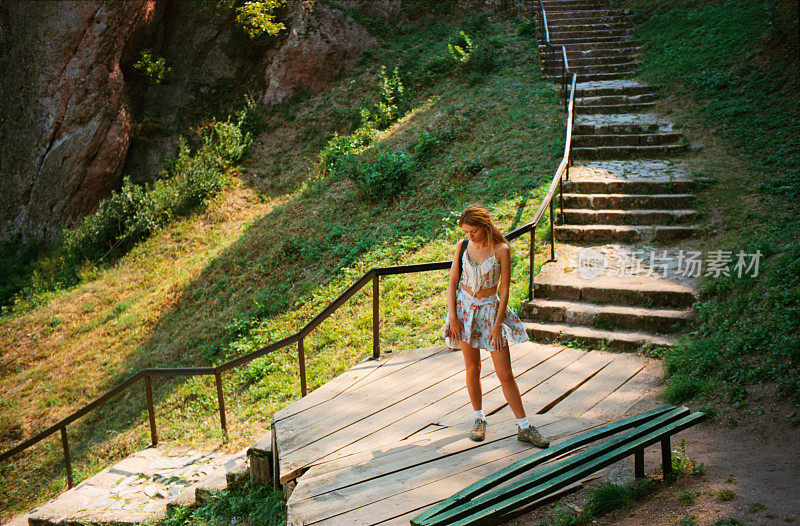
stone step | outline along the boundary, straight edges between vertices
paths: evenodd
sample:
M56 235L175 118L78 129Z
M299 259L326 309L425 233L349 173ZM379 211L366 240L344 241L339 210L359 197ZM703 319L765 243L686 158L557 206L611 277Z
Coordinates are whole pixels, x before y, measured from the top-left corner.
M569 1L565 0L553 1L549 1L543 0L542 3L546 14L560 11L564 12L593 10L598 11L607 11L609 7L608 3L599 0L591 1ZM535 5L537 13L540 11L539 6Z
M660 333L674 333L684 331L694 323L697 316L692 308L678 309L639 307L544 299L535 299L521 303L520 314L522 318L538 321L562 323L574 326L582 326L605 330L625 330L646 331Z
M631 35L632 31L628 29L602 28L595 29L591 28L574 28L565 27L561 28L553 28L549 30L549 34L551 42L563 40L573 37L583 38L598 37L612 37L620 39Z
M642 112L648 111L654 108L656 103L654 102L643 102L639 103L595 106L582 104L576 107L576 114L590 115L591 114L610 114L619 113Z
M628 62L611 64L575 65L569 63L570 71L578 73L580 79L593 74L624 73L628 74L633 72L639 67L639 62L635 61L630 61ZM554 67L558 70L560 70L560 64Z
M675 177L670 179L662 178L636 178L620 179L584 178L577 180L564 181L562 190L566 193L595 194L624 194L628 195L637 194L668 194L672 193L683 194L687 193L695 187L696 179Z
M579 73L578 79L584 81L616 80L621 80L629 77L632 73L628 72L615 72L613 73ZM544 77L551 80L560 82L561 76L560 71L557 67L555 75L545 74Z
M591 193L587 194L577 193L563 193L564 207L570 208L591 209L622 209L626 210L679 209L686 209L694 203L696 196L690 193L670 194L609 194Z
M687 223L696 219L698 213L694 210L684 209L663 210L659 209L638 209L634 210L612 209L564 208L564 224L571 225L604 224L609 225L671 225ZM561 211L557 209L557 219L561 221Z
M560 21L567 20L586 22L590 23L593 20L606 21L604 20L624 21L630 24L631 22L630 17L622 10L616 10L608 9L603 11L593 12L585 10L577 11L554 11L550 12L546 10L548 24Z
M649 103L655 101L655 96L651 93L644 93L635 95L619 94L608 95L582 96L578 96L575 100L576 104L583 106L620 105L642 103Z
M648 133L626 134L581 134L573 133L572 143L573 147L589 147L655 145L670 145L676 143L682 139L682 134L673 132L666 133Z
M629 54L609 55L605 56L585 57L575 55L571 57L568 53L567 61L570 66L578 65L583 66L628 63L632 62L639 63L637 57ZM552 63L560 67L563 61L561 54L556 54L552 60ZM548 62L551 62L550 57L544 57Z
M554 22L548 21L548 28L550 35L560 32L600 31L618 31L631 32L631 27L629 23L620 21L598 21L590 23L588 22L568 20Z
M576 86L576 97L583 98L605 96L635 96L639 95L652 94L654 87L650 85L640 83L634 80L622 80L620 81L579 82Z
M641 46L641 42L632 39L628 37L610 36L570 36L557 39L551 35L551 44L556 45L566 45L568 50L570 45L585 45L593 49L619 48L633 46ZM541 45L546 45L542 40Z
M525 322L526 328L530 338L542 342L562 341L573 342L592 348L607 348L622 351L635 351L643 347L663 346L668 347L673 345L676 338L670 335L659 335L646 332L628 331L610 331L584 327L553 323Z
M583 43L579 42L567 43L562 43L566 48L568 55L571 53L581 53L586 52L601 53L605 51L622 50L634 50L641 51L643 47L640 42L628 39L624 40L597 42L589 42ZM537 45L541 54L547 47L545 43L541 42Z
M577 159L595 160L602 159L617 159L640 158L663 156L675 155L684 153L688 151L688 145L672 144L664 145L638 146L598 146L576 147L572 147L572 155Z
M697 298L694 289L670 280L643 277L637 278L628 278L612 276L603 276L590 280L581 279L575 275L568 275L557 277L538 275L534 281L534 299L541 299L577 301L592 303L679 309L691 307Z
M698 231L698 227L691 225L670 226L658 225L632 225L594 224L592 225L555 225L556 239L563 242L574 243L638 242L655 241L657 242L690 238Z

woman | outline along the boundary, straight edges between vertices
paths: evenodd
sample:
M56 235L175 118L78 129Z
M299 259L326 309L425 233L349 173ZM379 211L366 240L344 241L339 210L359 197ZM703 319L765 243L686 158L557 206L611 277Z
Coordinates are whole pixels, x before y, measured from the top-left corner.
M448 289L448 320L444 328L448 344L451 348L460 343L466 369L466 386L474 412L474 425L469 438L475 441L483 441L486 431L486 420L482 408L482 394L480 378L481 359L480 348L489 350L504 396L517 419L518 439L542 448L548 447L549 443L527 420L518 387L511 369L508 341L523 342L528 340L525 328L517 316L507 308L510 284L510 245L492 222L489 213L483 206L472 204L464 210L458 222L467 237L457 243L451 268Z

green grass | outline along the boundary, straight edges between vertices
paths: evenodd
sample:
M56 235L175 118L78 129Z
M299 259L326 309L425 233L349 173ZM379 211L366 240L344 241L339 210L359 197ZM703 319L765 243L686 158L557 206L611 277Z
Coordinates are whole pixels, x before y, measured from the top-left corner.
M734 402L746 394L742 387L755 382L779 382L785 394L800 402L800 229L797 200L800 195L800 99L796 4L786 1L745 0L708 3L694 0L668 1L619 0L615 3L631 8L639 24L637 35L646 45L640 76L661 86L663 93L678 101L679 115L686 123L699 121L711 140L725 143L724 153L706 163L711 172L695 173L715 178L718 183L705 190L703 205L722 211L721 235L708 241L710 247L762 253L758 277L708 279L702 284L700 300L696 306L700 316L698 330L664 353L667 376L666 399L674 404L726 390Z
M199 214L174 221L137 244L112 264L84 269L76 286L52 292L29 309L0 321L10 336L3 349L10 365L0 395L0 446L3 450L81 406L141 368L219 364L295 332L371 266L449 259L459 234L455 219L467 204L482 201L505 232L530 220L560 159L564 137L563 119L555 94L540 77L534 41L517 33L517 20L475 25L471 17L462 24L449 18L420 17L380 42L355 69L341 76L325 91L300 97L265 114L264 133L255 138L246 170ZM369 200L351 179L320 174L317 156L334 134L351 134L359 124L352 107L371 108L377 101L381 66L399 65L410 110L376 136L363 155L400 151L415 158L416 168L396 198ZM265 431L274 412L300 397L296 349L292 346L223 375L231 450L246 446ZM442 343L446 272L390 277L381 280L381 345L384 352ZM76 482L148 444L149 432L143 390L133 388L68 428ZM371 353L371 287L367 287L305 339L309 389L319 386ZM203 448L221 441L213 379L154 380L159 440ZM64 489L60 441L55 436L0 467L0 499L3 516L30 507ZM481 45L492 47L494 66L488 71L440 68L449 41L462 28ZM517 305L527 290L526 240L513 244L511 305ZM536 234L540 248L546 227Z
M215 493L201 505L196 507L179 507L170 511L165 519L154 523L159 526L228 526L239 524L258 526L282 526L285 522L285 506L283 493L272 490L271 486L261 486L251 487L249 483L241 488L224 490Z

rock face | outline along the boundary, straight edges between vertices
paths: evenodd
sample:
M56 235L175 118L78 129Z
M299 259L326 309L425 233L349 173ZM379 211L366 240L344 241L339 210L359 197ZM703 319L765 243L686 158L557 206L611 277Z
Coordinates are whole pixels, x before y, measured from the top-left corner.
M61 2L63 1L5 2L1 11L2 50L0 78L0 215L0 238L31 237L50 240L62 222L72 222L95 207L99 199L118 185L120 169L127 153L131 124L130 109L120 62L127 45L144 35L158 18L157 0Z
M349 17L340 11L321 3L306 0L299 3L294 11L291 23L291 31L272 62L266 71L267 88L262 100L266 104L276 104L284 101L291 96L297 87L301 86L313 90L321 89L325 85L342 69L352 67L361 55L363 49L375 44L375 39L362 27L358 25ZM392 2L382 2L382 12L387 11L391 13Z
M64 224L71 225L96 209L98 202L119 186L122 173L131 174L136 182L154 179L164 159L174 153L179 135L184 134L198 100L243 87L266 105L283 102L301 86L314 91L323 88L340 70L351 67L376 39L344 12L315 0L289 0L282 13L287 29L269 44L249 43L235 22L235 13L229 10L199 9L197 2L182 0L128 0L122 2L99 0L38 0L34 2L0 2L0 239L52 241ZM145 47L164 57L171 70L161 85L148 85L132 67ZM391 17L399 13L400 0L349 0L342 4L373 16ZM135 125L147 120L157 123L154 129ZM133 144L131 132L138 129Z

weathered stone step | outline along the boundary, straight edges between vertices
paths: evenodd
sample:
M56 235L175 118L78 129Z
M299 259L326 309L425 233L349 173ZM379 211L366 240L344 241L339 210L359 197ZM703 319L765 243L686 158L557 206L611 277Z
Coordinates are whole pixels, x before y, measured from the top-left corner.
M674 155L684 153L688 151L688 145L674 144L666 144L662 145L640 146L598 146L576 147L572 147L572 155L578 159L594 160L601 159L615 159L638 158Z
M620 94L608 95L584 96L580 96L575 99L576 104L583 106L617 105L643 103L647 103L655 101L655 96L651 93L641 93L643 94L631 95Z
M610 225L672 225L690 222L696 219L698 213L694 210L686 209L663 210L659 209L638 209L634 210L612 209L565 208L563 216L565 224L570 225L605 224ZM557 219L561 219L560 209L557 209Z
M569 57L571 53L578 53L589 52L600 53L606 50L634 50L641 51L643 47L640 42L628 39L623 40L600 42L589 42L583 43L579 42L567 43L562 43L566 48ZM547 47L545 43L541 42L537 45L541 54Z
M583 280L574 275L568 275L561 277L543 277L539 275L534 281L534 298L539 299L565 300L592 303L635 306L662 307L676 309L691 307L697 298L693 289L670 280L651 278L627 278L612 276L602 276L592 280Z
M683 137L680 133L669 132L667 133L648 133L626 134L573 134L572 143L573 147L586 147L623 146L652 145L670 145L676 143Z
M561 21L579 21L582 23L590 23L594 20L603 21L623 21L630 24L630 17L621 10L616 10L609 9L595 12L585 10L579 11L558 11L546 12L548 25Z
M639 67L639 62L635 61L613 64L579 65L574 65L570 63L569 65L572 72L578 73L580 79L593 74L624 73L630 73L635 71ZM560 70L560 64L555 68Z
M685 330L696 321L696 313L692 308L678 309L654 308L598 304L559 300L536 299L521 303L521 318L539 321L562 323L575 326L582 326L605 330L631 330L661 333L675 333Z
M651 110L655 106L656 102L644 102L638 103L612 105L595 106L582 104L577 107L576 113L585 115L594 114L612 114L619 113L642 112Z
M694 203L696 196L690 193L670 194L606 194L592 193L588 194L574 193L563 193L564 207L570 208L591 209L622 209L626 210L679 209L686 209Z
M620 80L630 76L630 72L599 73L588 73L582 72L578 74L580 80L590 81L611 80ZM543 76L553 81L560 81L561 78L560 73L560 68L555 67L556 73L552 75L547 74Z
M631 27L629 23L618 21L600 21L590 22L567 20L554 22L548 21L548 29L551 35L555 33L564 32L597 31L616 31L631 32Z
M629 36L633 33L630 29L600 28L596 29L590 28L578 28L565 27L561 28L554 28L550 29L549 34L551 42L568 39L572 37L586 38L595 37L605 38L606 37L612 37L620 39Z
M696 179L674 177L670 179L658 178L650 178L606 179L599 179L584 178L577 180L564 181L563 188L565 195L569 193L592 194L667 194L671 193L686 194L696 186Z
M668 347L673 345L676 338L670 335L658 335L645 332L629 331L610 331L578 326L572 326L564 324L533 322L525 322L526 327L529 337L541 342L562 341L574 342L590 348L608 348L623 351L634 351L642 347L663 346Z
M574 243L636 242L657 241L665 241L692 237L698 230L697 226L687 225L675 226L653 225L621 225L598 224L594 225L555 225L556 238L560 241Z
M570 67L577 65L583 66L592 65L618 64L622 63L639 62L636 56L628 54L609 55L605 56L586 57L578 56L576 53L575 56L568 56L567 60ZM560 66L563 61L563 57L557 53L551 62ZM549 62L550 58L545 57Z
M581 44L585 44L594 49L611 48L617 48L631 46L640 46L641 42L632 39L628 37L610 36L569 36L556 39L551 34L551 44L558 45L566 45L568 50L570 45ZM541 44L546 45L543 41Z
M648 94L652 94L654 87L650 85L642 84L634 80L622 80L619 81L579 82L576 86L576 97L583 98L605 96L632 96Z

